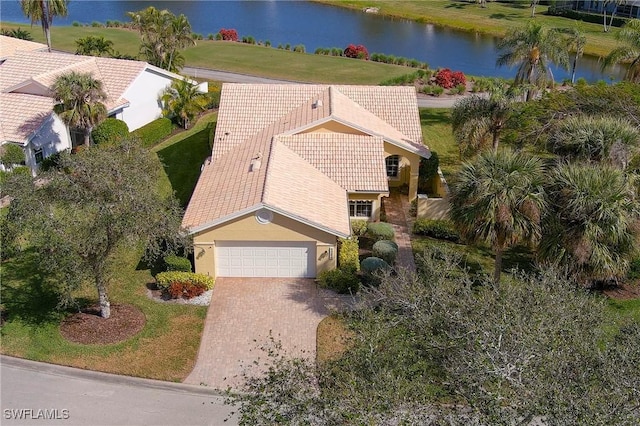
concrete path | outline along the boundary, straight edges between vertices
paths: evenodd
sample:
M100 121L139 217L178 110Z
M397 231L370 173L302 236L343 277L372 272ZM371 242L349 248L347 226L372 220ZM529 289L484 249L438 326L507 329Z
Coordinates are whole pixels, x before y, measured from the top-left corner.
M230 388L237 389L244 383L240 374L258 358L264 360L266 354L258 348L269 342L270 336L281 342L284 350L290 355L316 357L316 333L319 322L334 310L342 307L343 299L331 291L318 289L314 280L307 279L259 278L218 278L214 287L211 304L208 311L196 365L184 383L223 389ZM258 375L259 369L251 368Z
M0 360L1 401L2 416L0 420L1 425L111 425L238 425L238 417L230 415L234 408L224 404L223 397L211 389L175 383L128 377L42 363L2 356Z
M416 266L411 245L410 230L407 223L407 219L405 213L405 208L403 208L403 198L405 206L409 204L407 196L403 195L396 191L392 191L390 197L385 199L384 204L387 218L387 222L391 223L395 232L395 241L398 245L398 255L396 261L397 266L401 267L413 272L416 271Z

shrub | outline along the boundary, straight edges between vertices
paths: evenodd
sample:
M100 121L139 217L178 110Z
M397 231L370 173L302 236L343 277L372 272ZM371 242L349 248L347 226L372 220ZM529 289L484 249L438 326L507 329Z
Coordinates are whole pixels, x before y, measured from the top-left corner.
M132 132L132 134L139 139L142 146L146 147L150 147L158 143L171 134L173 127L171 120L165 117L163 117L153 121L142 127Z
M367 224L367 235L371 238L377 241L382 240L392 240L394 236L394 232L393 228L389 223L381 222L371 222Z
M451 89L451 93L454 94L461 95L465 93L466 89L466 85L462 84L458 84L453 88Z
M247 37L243 37L242 40L243 43L252 44L256 44L255 38L252 36L245 36Z
M236 30L234 29L228 29L222 28L219 32L222 41L238 41L238 35Z
M266 40L264 43L264 44L266 47L270 47L272 46L272 42L271 44L270 40Z
M421 193L428 193L430 188L428 186L430 179L438 175L439 161L439 157L436 151L431 151L431 156L429 159L421 158L419 166L419 170L418 191Z
M392 265L394 264L398 253L398 247L396 243L392 241L388 240L381 240L373 244L372 250L372 254L373 256L384 260L387 264Z
M299 53L305 53L305 46L303 44L299 44L294 46L293 51Z
M95 144L101 144L109 142L117 141L129 135L129 130L128 126L124 121L114 118L108 118L93 129L91 136Z
M189 282L185 282L177 281L171 283L167 290L170 296L174 299L181 298L186 299L190 299L198 296L205 292L206 288L201 284L196 284Z
M291 50L291 45L288 43L287 43L284 48L284 49L288 51Z
M54 154L43 159L43 160L39 165L40 170L44 172L45 171L47 171L60 168L60 164L61 152L59 152Z
M80 27L83 25L78 21L73 21L72 24L73 27Z
M332 269L334 270L324 271L319 274L318 279L320 286L324 288L328 288L342 294L356 293L360 287L360 282L358 276L354 270L348 269L345 270L341 269Z
M359 251L358 238L354 236L346 239L343 238L339 239L338 254L338 267L343 270L358 271L360 266L359 263Z
M359 219L354 219L352 220L351 221L351 227L353 235L358 236L363 236L366 234L367 230L368 222L367 220Z
M373 286L378 286L380 283L380 278L374 273L378 272L382 272L390 270L390 266L382 259L377 257L369 257L364 259L361 263L361 268L363 281L366 285Z
M0 147L0 161L3 165L8 166L16 165L25 163L25 154L23 148L15 144L11 143L7 143Z
M440 86L434 86L431 92L431 94L437 97L438 97L444 93L444 88Z
M214 283L214 279L207 275L181 271L169 271L156 274L156 278L157 286L164 290L168 290L172 283L177 282L188 282L194 285L202 286L207 290L212 290Z
M335 47L331 49L331 56L343 56L343 50L339 48Z
M188 258L174 255L164 256L164 260L166 271L175 271L192 272L192 266L190 261Z
M460 242L460 236L453 223L447 220L440 220L426 219L417 219L413 226L413 233L419 235L423 235L438 239L441 239L456 242Z
M218 33L215 36L215 40L220 41L223 39L223 38L222 34Z
M466 84L466 78L464 74L460 71L453 72L447 68L443 68L438 71L435 76L435 81L437 85L443 88L448 89L452 88L461 84Z
M636 280L640 278L640 258L635 258L630 261L628 273L627 274L627 278L632 280Z
M361 59L368 60L369 58L369 54L365 46L359 45L350 44L343 50L343 56L351 58Z
M93 21L91 24L91 27L103 27L103 24L102 23L97 21Z

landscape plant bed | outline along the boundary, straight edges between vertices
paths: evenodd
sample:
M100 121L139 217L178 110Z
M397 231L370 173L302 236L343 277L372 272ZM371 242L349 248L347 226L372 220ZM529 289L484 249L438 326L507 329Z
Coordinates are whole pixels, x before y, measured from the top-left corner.
M146 323L146 318L143 312L136 306L129 304L116 304L111 306L111 316L107 319L100 318L100 307L97 305L93 305L81 310L80 312L70 315L63 320L60 325L60 331L63 337L72 342L83 344L112 344L124 341L134 336L140 332Z

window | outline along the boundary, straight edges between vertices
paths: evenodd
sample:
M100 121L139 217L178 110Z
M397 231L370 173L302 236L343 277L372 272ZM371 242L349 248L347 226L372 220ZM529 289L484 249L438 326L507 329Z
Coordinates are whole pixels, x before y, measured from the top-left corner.
M373 209L373 201L349 201L349 213L351 217L356 217L371 218Z
M34 153L36 164L38 164L42 162L44 158L43 151L42 147L34 150Z
M400 157L397 155L393 155L391 156L390 156L385 159L386 165L387 176L390 178L397 178L399 175L399 169Z

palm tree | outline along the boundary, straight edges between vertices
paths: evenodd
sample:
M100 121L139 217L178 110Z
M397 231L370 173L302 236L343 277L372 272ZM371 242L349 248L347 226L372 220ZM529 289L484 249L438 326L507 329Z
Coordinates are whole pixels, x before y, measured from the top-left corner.
M494 280L499 283L501 271L503 250L520 241L535 242L541 235L541 218L546 208L546 203L543 185L544 181L544 168L542 160L520 153L514 153L508 149L497 152L484 152L472 163L464 163L452 186L450 217L466 238L472 241L483 241L490 244L495 252Z
M104 38L103 36L95 36L92 35L76 40L76 47L77 45L76 54L78 55L101 56L104 54L110 56L113 52L113 42Z
M604 59L602 67L603 70L611 65L623 62L630 62L625 78L627 80L636 83L640 82L640 19L633 19L626 23L619 32L615 34L616 39L626 45L620 46L615 49Z
M549 197L549 213L544 220L544 231L539 247L538 255L542 261L564 266L578 277L587 280L604 280L624 276L629 266L629 258L634 251L638 231L637 223L640 212L635 189L631 179L621 170L609 166L581 164L574 163L559 166L553 173L550 183L546 189Z
M67 16L68 10L67 8L69 0L21 0L21 8L26 17L30 18L32 25L39 21L41 25L46 38L49 52L51 52L51 42L50 29L54 16Z
M459 146L461 158L468 155L473 155L490 144L494 152L497 151L501 131L509 117L516 93L515 89L507 89L503 83L494 83L489 92L489 97L478 95L473 95L458 100L454 105L452 113L452 127L455 138Z
M101 81L94 79L91 74L87 73L70 72L59 76L54 83L52 88L53 96L57 103L54 108L54 110L62 120L66 124L71 128L76 128L82 131L84 138L84 146L90 146L90 135L93 128L107 117L107 110L102 101L106 100L107 96L103 90Z
M576 26L576 28L571 29L571 34L569 39L570 47L574 49L575 53L572 64L571 73L571 80L572 84L575 83L575 78L578 60L578 58L583 56L584 52L584 48L587 41L586 36L580 28Z
M514 81L515 85L529 84L534 87L543 88L553 81L553 75L550 67L552 63L568 69L569 59L565 41L557 30L547 28L532 21L526 27L510 30L505 37L498 43L499 55L497 59L497 65L518 66ZM527 100L531 99L535 93L533 88L527 91Z
M209 100L207 94L203 93L198 90L198 86L193 84L189 80L174 80L171 85L165 89L160 98L163 105L163 113L165 116L176 117L180 125L187 129L194 118L201 112L205 110Z

